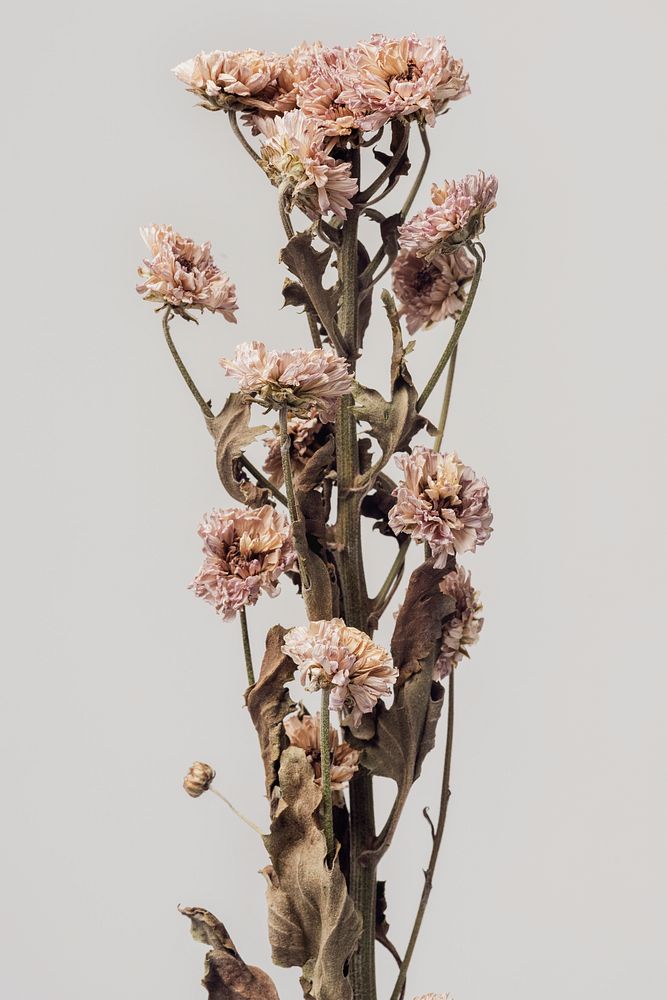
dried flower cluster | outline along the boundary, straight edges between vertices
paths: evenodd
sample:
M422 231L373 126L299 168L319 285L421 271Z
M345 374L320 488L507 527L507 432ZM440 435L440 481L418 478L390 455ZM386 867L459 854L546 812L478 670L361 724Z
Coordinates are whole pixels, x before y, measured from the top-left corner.
M330 703L332 708L341 711L343 720L358 725L363 715L372 712L378 700L391 695L398 673L388 652L376 644L361 630L347 626L340 618L327 621L310 622L308 626L295 628L286 634L283 650L298 666L302 685L311 692L325 687L331 690Z
M205 558L190 588L225 620L240 619L246 708L259 740L270 819L268 834L241 815L217 786L213 791L261 838L271 861L265 868L270 938L276 965L298 967L303 994L315 1000L369 1000L376 995L374 952L377 938L402 960L392 996L406 995L406 975L431 885L446 814L442 806L410 946L405 950L389 941L377 865L389 849L413 783L435 741L439 717L447 720L441 804L450 798L455 670L477 641L483 625L481 600L459 558L487 541L493 528L488 485L452 451L441 452L457 357L487 256L479 240L496 199L497 180L481 171L431 188L430 205L414 213L412 207L429 161L428 131L451 105L469 93L468 74L441 37L375 35L348 47L302 42L285 55L258 50L202 52L174 68L175 75L219 123L226 121L251 169L276 188L274 203L287 240L279 255L289 274L283 289L284 305L304 312L312 345L273 350L257 339L221 349L221 369L239 385L222 406L194 383L170 326L202 309L236 322L236 288L212 259L210 243L197 244L164 225L141 230L149 251L139 270L138 294L158 304L167 346L214 439L216 468L222 484L240 506L212 509L198 527ZM211 999L277 1000L278 994L266 972L244 963L224 927L211 913L184 907L196 938L210 944L203 983ZM305 625L270 628L258 673L255 660L257 620L249 610L264 595L275 597L285 573L303 599ZM409 372L411 347L403 337L452 320L452 331L421 390ZM363 518L400 543L372 595L364 564ZM372 638L398 591L413 543L423 543L386 648ZM357 366L367 347L374 300L384 274L394 290L380 293L389 323L372 329L371 366ZM196 798L209 788L216 774L209 764L194 762L182 784ZM375 822L373 781L390 777L394 796L385 825ZM253 426L253 405L278 412L276 427ZM403 207L379 210L376 203L403 188ZM436 389L441 397L438 433L428 418ZM393 457L403 475L397 486L385 470ZM370 368L379 387L361 385L358 373ZM262 473L252 450L263 442L266 449ZM403 179L421 156L416 183ZM427 994L415 1000L452 1000L447 994ZM447 710L441 713L442 681L446 684ZM423 337L418 348L431 348L437 338ZM425 447L428 433L436 434L436 448Z
M461 565L446 575L439 584L439 588L442 593L453 598L455 602L455 610L446 620L443 628L441 652L434 668L434 677L438 680L444 679L463 658L468 656L468 647L475 644L478 640L484 621L480 614L482 610L479 594L472 586L470 575Z
M404 478L393 493L397 500L389 513L389 525L395 533L409 533L415 541L428 543L436 559L435 567L445 567L447 556L473 551L490 537L493 516L488 503L488 486L485 480L479 479L471 468L463 464L455 454L441 454L425 447L417 446L411 455L396 455L396 462L404 473Z
M307 715L291 715L284 720L283 725L291 745L303 749L314 771L316 783L322 784L321 758L320 715L313 716ZM352 748L332 727L329 734L329 742L331 753L331 791L342 791L349 782L358 769L360 753Z
M202 519L198 532L204 543L204 562L191 586L197 596L210 603L225 620L233 618L239 610L247 605L254 605L263 591L273 598L279 593L278 581L281 575L293 566L296 556L288 521L271 506L265 505L255 510L236 508L213 510Z
M235 376L243 393L251 399L269 408L281 409L285 407L297 414L311 414L314 410L323 422L334 420L340 400L352 388L352 378L346 361L332 352L319 349L308 350L298 349L283 352L269 351L263 343L255 341L238 345L233 361L223 358L220 362L225 374Z
M151 258L146 258L138 271L143 281L137 286L137 291L149 300L165 303L182 309L195 308L221 314L230 322L235 323L237 306L235 287L213 261L210 243L198 244L174 231L171 226L153 226L142 228L141 234L151 254Z

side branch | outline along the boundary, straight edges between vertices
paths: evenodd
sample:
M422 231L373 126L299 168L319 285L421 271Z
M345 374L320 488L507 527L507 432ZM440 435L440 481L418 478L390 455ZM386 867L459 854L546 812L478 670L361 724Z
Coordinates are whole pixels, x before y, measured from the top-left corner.
M454 669L452 669L448 681L448 706L447 735L438 821L432 836L433 842L428 867L425 872L425 881L416 917L408 945L394 989L389 1000L399 1000L405 985L408 970L414 951L433 884L433 877L444 833L449 800L451 795L450 784L454 723Z
M162 324L164 335L168 346L174 360L185 382L205 417L209 418L213 416L210 404L204 398L198 389L186 368L175 345L170 332L170 321L174 311L168 306L163 315Z

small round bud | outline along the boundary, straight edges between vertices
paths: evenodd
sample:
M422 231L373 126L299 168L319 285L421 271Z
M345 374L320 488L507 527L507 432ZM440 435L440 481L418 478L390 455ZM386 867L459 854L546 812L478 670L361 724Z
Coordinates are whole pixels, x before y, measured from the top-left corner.
M215 777L215 771L210 765L196 761L190 768L183 782L183 787L188 794L193 797L198 797L208 790Z

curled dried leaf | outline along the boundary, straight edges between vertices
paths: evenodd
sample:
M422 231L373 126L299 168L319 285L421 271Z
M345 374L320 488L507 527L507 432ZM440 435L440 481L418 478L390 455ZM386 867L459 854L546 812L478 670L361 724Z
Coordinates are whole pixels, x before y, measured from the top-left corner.
M216 444L216 463L220 479L225 489L234 499L251 506L259 506L266 502L267 491L252 484L242 473L241 457L245 448L269 428L265 426L250 427L250 404L238 393L231 393L219 415L207 419L207 426Z
M331 869L326 862L327 848L318 816L322 790L315 784L312 768L303 750L290 746L282 754L279 775L282 804L274 818L270 834L264 838L272 863L265 871L269 912L269 937L275 964L284 967L301 967L304 993L319 1000L352 1000L352 989L346 974L348 961L360 938L362 922L348 893L345 879L336 858Z
M304 305L310 303L321 323L330 342L336 343L338 333L336 322L339 295L338 284L325 288L323 284L324 274L331 258L332 247L317 252L312 246L313 234L310 230L293 236L281 252L280 259L299 280L303 289ZM302 293L290 285L287 289L287 295L283 289L286 304L296 304L295 298L300 298Z
M267 635L265 652L257 681L246 693L246 703L258 736L264 766L267 797L272 801L272 793L278 779L278 767L282 751L290 744L281 721L296 708L286 686L293 678L295 670L294 661L281 651L286 630L278 625L271 628Z
M196 907L179 907L179 911L190 919L192 938L207 945L211 949L205 956L205 975L202 983L208 992L209 1000L279 1000L277 990L269 975L257 967L247 966L239 954L224 925L209 911Z

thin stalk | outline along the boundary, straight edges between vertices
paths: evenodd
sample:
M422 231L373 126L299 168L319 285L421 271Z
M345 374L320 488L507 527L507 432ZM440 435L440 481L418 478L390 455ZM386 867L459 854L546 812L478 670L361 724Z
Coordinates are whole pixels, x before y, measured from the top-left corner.
M236 112L232 111L228 113L230 124L234 133L243 147L249 154L256 164L261 165L261 160L259 156L243 134L237 122Z
M408 146L410 129L410 122L403 120L404 131L398 147L385 167L375 180L370 184L368 188L361 192L358 198L358 204L363 205L368 204L369 200L382 185L385 181L389 180L404 154Z
M288 240L292 239L295 234L290 215L288 204L288 200L290 196L292 184L290 180L286 180L279 186L278 198L279 210L282 223Z
M441 447L450 405L458 350L458 343L454 349L449 360L445 392L436 436L434 442L434 450L439 452Z
M452 335L435 369L417 402L416 409L420 412L436 386L452 354L457 345L464 328L474 300L482 273L483 258L474 244L470 244L468 248L476 260L475 271L465 304L456 324Z
M433 843L428 867L425 873L425 881L416 917L408 945L394 989L389 1000L399 1000L406 980L408 970L414 951L433 884L433 877L444 833L448 806L451 793L450 784L454 723L454 669L449 676L447 734L438 821L432 836Z
M171 336L170 329L170 321L173 314L171 309L167 308L163 314L162 325L166 341L173 358L185 382L205 417L209 417L213 416L211 408L198 389L185 366Z
M401 210L401 221L405 221L423 181L430 158L430 145L426 130L426 126L424 122L419 122L419 128L420 136L424 151L423 159L407 198Z
M334 856L334 839L333 824L331 778L330 731L330 722L329 703L330 691L329 687L322 687L321 692L320 733L320 747L321 769L323 816L323 823L327 852L327 861L331 866Z
M243 645L244 654L247 677L249 686L255 685L255 677L253 668L251 647L249 637L246 612L245 607L241 607L239 614L240 619Z
M400 542L398 551L386 578L377 595L372 602L374 613L378 620L386 608L403 574L405 559L410 543L409 537Z
M209 790L224 802L232 811L240 819L251 829L263 839L264 835L260 828L243 814L219 791L215 788L211 787Z
M290 456L290 439L287 418L287 408L283 406L279 410L280 444L281 459L283 471L288 510L292 527L304 595L310 590L310 579L307 564L307 556L303 549L302 528L300 513L295 496Z
M287 497L258 469L254 465L243 452L240 457L240 461L243 466L256 480L257 484L268 490L277 500L285 506L287 506Z
M322 341L316 316L313 313L310 308L306 307L306 312L311 338L313 345L316 349L322 349Z

